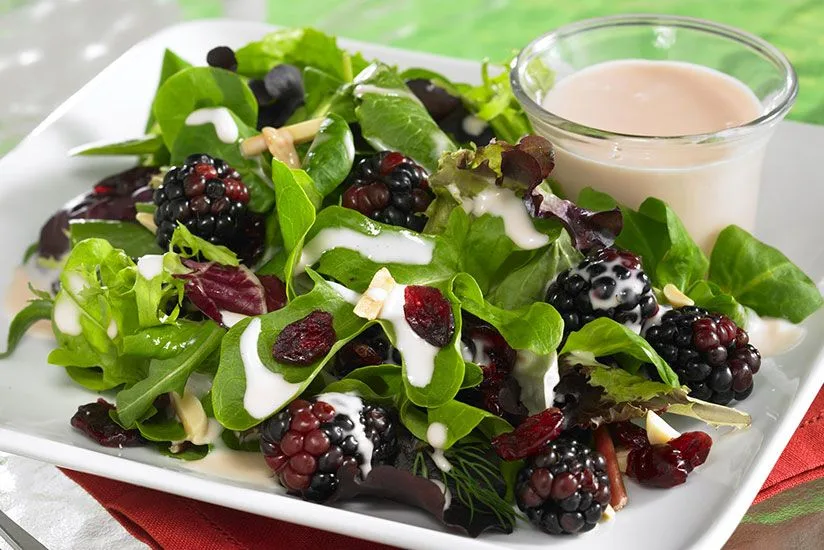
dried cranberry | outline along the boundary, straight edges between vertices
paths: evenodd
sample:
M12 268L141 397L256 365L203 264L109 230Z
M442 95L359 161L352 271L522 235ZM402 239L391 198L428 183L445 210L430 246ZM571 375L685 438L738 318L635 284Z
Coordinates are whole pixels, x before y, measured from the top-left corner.
M682 456L690 465L692 470L693 469L703 464L706 460L711 449L712 444L712 440L710 436L704 432L698 431L684 432L679 437L668 442L668 445L678 450Z
M333 319L330 313L320 310L315 310L305 317L285 326L278 336L273 347L273 358L280 362L301 365L310 365L326 355L330 350L337 339L336 333L332 324Z
M685 483L688 475L692 469L690 464L677 449L667 444L635 448L630 451L627 461L627 474L643 485L661 488L670 488Z
M146 442L141 436L138 430L127 430L120 426L111 418L110 413L116 407L101 398L95 402L80 406L75 414L71 419L71 425L101 445L107 447L124 447L144 445Z
M554 407L529 417L513 431L499 435L492 440L492 445L495 451L502 459L510 461L522 459L537 454L542 451L546 444L555 439L561 434L564 417L562 411Z
M434 346L443 347L449 343L454 333L455 327L451 304L443 295L439 289L433 287L412 285L405 288L404 295L404 313L407 321L416 334Z
M650 445L647 434L645 429L631 422L626 421L611 425L612 433L616 443L620 446L631 449L638 449L647 447Z

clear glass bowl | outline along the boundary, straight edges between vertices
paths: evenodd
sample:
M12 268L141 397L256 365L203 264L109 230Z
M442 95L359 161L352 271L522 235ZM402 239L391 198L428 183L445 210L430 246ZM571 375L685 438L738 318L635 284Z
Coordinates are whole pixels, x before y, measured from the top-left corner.
M697 241L708 251L722 227L734 223L750 230L754 225L764 151L776 125L788 113L798 92L797 78L792 65L778 49L754 35L724 25L688 17L643 14L605 17L569 24L537 38L520 53L511 72L511 85L537 133L548 138L556 148L556 168L553 175L566 195L575 198L582 188L590 186L609 193L621 202L635 208L649 196L661 198L673 206ZM708 134L660 137L623 134L578 124L546 110L541 105L547 92L559 81L580 70L599 63L623 59L664 60L686 62L714 69L737 79L750 88L761 103L761 115L743 125Z

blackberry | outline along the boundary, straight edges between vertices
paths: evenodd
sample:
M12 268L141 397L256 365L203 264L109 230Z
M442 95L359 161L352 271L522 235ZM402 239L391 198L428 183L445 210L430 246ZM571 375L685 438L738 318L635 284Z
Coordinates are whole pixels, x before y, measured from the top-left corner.
M483 380L478 386L462 390L459 394L459 399L478 408L484 409L507 420L514 425L518 425L529 413L520 400L521 388L512 373L518 354L506 341L497 329L488 323L463 311L461 341L464 360L476 363L483 371Z
M557 309L564 321L564 339L570 333L578 330L595 318L608 317L639 332L645 320L653 317L658 310L658 305L652 290L649 278L642 269L640 258L632 253L605 247L595 252L574 267L560 273L548 287L545 300Z
M401 364L401 358L399 352L390 343L380 325L373 325L365 330L341 348L335 356L334 369L336 375L343 377L355 370L362 367L383 364Z
M157 242L161 248L167 249L177 224L182 223L195 235L217 245L223 245L237 251L248 245L244 238L255 217L248 214L249 191L241 180L239 173L222 160L203 154L196 154L188 157L182 166L170 168L164 177L163 182L154 192L153 200L157 207L154 218L157 229Z
M549 443L542 453L529 459L519 474L516 486L516 500L519 507L533 524L546 533L554 535L583 533L595 527L610 501L610 489L605 460L601 454L572 439L561 439Z
M395 421L389 411L375 404L367 403L352 395L336 393L321 394L312 401L298 399L262 425L260 447L270 468L275 472L280 483L290 492L310 501L323 502L329 499L338 488L342 475L366 476L373 466L391 461L397 451L397 438Z
M761 356L758 350L750 344L748 334L726 316L692 306L686 306L666 312L662 317L660 324L651 326L645 330L644 336L661 357L674 369L681 383L690 387L692 397L726 406L732 399L743 400L749 396L753 388L753 376L761 367ZM649 369L651 375L658 376L654 369Z
M412 160L397 152L383 151L361 160L350 175L350 185L343 194L342 205L355 210L379 222L419 231L423 229L427 220L423 213L435 197L429 188L428 180L425 170Z

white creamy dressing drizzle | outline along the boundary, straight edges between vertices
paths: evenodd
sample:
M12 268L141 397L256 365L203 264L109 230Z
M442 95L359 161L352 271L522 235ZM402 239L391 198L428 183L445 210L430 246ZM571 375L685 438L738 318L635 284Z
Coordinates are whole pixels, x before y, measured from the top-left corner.
M116 323L114 319L111 319L107 328L107 335L110 339L114 339L117 336L118 332L118 328Z
M388 295L384 303L378 318L389 321L393 324L396 340L395 346L403 357L406 369L406 378L412 386L421 388L427 386L431 381L434 373L436 356L441 349L427 342L414 331L406 319L403 308L405 301L404 297L406 285L397 284Z
M200 460L192 461L182 461L182 466L189 470L213 476L263 487L270 491L285 493L284 489L278 484L274 482L274 475L272 471L267 465L262 454L255 452L235 451L226 447L219 436L212 441L214 446L207 456Z
M352 420L355 427L350 432L346 432L346 435L352 435L355 439L358 445L358 450L363 456L364 460L360 466L362 474L364 478L368 475L371 470L371 465L374 449L374 445L372 441L366 434L364 424L360 421L360 417L363 406L363 402L361 398L356 395L349 393L325 393L317 396L317 400L325 402L334 407L337 414L342 414L348 417Z
M537 249L549 243L549 236L538 232L535 228L523 202L512 190L498 186L485 189L466 202L465 209L471 200L471 212L474 216L479 217L487 213L501 217L504 223L505 234L519 247L526 250Z
M807 331L805 327L794 324L782 319L761 317L750 310L747 320L746 329L752 344L758 349L762 356L767 357L780 355L794 348L804 339Z
M483 339L473 338L472 340L475 350L469 360L470 360L477 365L488 365L492 363L492 361L487 352L487 341Z
M219 312L221 316L222 323L227 327L230 328L249 316L242 314L225 310L220 310Z
M195 445L215 445L220 438L223 430L223 428L218 421L212 418L208 418L208 427L205 433L202 437L195 437L191 439L191 443Z
M443 510L447 510L450 506L452 497L451 492L447 486L443 482L433 479L429 480L438 487L441 491L444 497L444 505Z
M79 336L82 332L82 328L80 322L80 318L82 313L79 307L72 298L63 292L55 301L53 311L53 319L56 326L62 333L73 336Z
M190 113L184 122L188 126L196 126L206 124L212 124L219 140L224 143L231 144L237 142L239 135L239 129L230 111L225 107L210 107L198 109Z
M488 125L485 121L474 115L469 115L462 120L462 128L466 134L477 137L485 131Z
M558 357L555 352L547 355L538 355L528 350L518 350L513 374L521 389L520 399L528 410L531 416L553 406L555 394L554 390L560 379Z
M347 302L353 305L353 306L357 304L362 295L336 282L332 281L327 281L327 284Z
M281 374L273 372L261 361L258 350L258 343L261 331L261 322L259 318L253 318L241 335L239 346L246 382L244 397L244 407L251 416L257 419L263 419L275 412L281 405L289 401L300 389L301 385L297 383L289 383Z
M152 255L145 255L139 258L137 262L137 269L140 276L147 280L150 280L160 275L163 271L163 256L151 254Z
M413 93L407 89L395 88L386 88L368 84L357 84L354 89L353 93L356 98L360 99L365 95L369 94L390 97L402 98L411 100L421 105L423 105L418 97Z
M463 361L474 362L474 355L472 349L461 340L460 342L461 354Z
M434 422L428 426L426 437L429 445L434 449L430 455L437 468L443 472L449 472L452 466L444 454L444 450L447 440L447 435L448 427L439 422Z
M312 265L318 261L325 252L337 248L346 248L356 251L370 260L379 263L401 263L415 265L425 265L431 262L434 251L434 245L431 241L406 231L395 233L386 232L375 235L366 235L347 228L325 228L305 245L299 262L295 267L295 274L303 273L306 267Z
M648 329L654 326L660 325L662 321L663 316L669 311L673 309L671 306L664 304L659 304L657 312L650 318L645 321L642 328L641 333L642 336L645 335Z

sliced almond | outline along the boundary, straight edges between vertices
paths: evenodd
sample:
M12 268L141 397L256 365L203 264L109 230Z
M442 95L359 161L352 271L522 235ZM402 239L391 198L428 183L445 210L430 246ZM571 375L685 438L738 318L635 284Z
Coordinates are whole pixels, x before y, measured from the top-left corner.
M627 470L628 461L629 449L621 449L616 451L616 462L621 473L625 473Z
M312 141L317 134L324 119L320 118L316 118L280 128L279 131L288 134L294 144L300 144ZM241 153L244 157L250 158L259 155L269 148L271 150L266 138L265 133L245 139L240 145Z
M152 232L156 234L157 230L153 215L147 212L140 212L136 214L136 221Z
M292 134L284 129L277 129L270 127L263 127L262 133L268 149L273 157L281 161L291 168L300 168L300 161L299 156L295 148L295 142Z
M673 284L669 283L664 286L663 293L666 298L671 305L677 308L687 306L692 306L696 303L681 291Z
M662 418L651 410L647 412L646 421L646 426L647 436L651 445L665 444L681 435L680 433L671 426Z
M615 508L608 504L603 510L603 514L600 521L603 522L607 522L612 520L615 518L616 512Z
M182 397L176 392L171 393L171 400L176 413L185 430L187 440L194 444L199 445L207 443L208 438L209 424L208 418L199 399L192 393L185 391Z
M391 274L387 268L382 268L376 272L368 288L361 297L355 306L354 313L359 316L372 321L378 317L389 294L394 288L396 284Z

